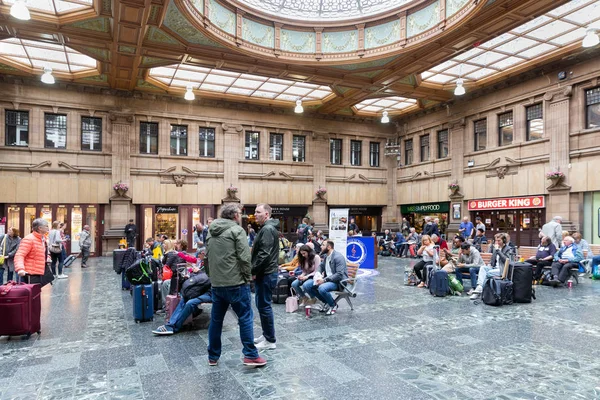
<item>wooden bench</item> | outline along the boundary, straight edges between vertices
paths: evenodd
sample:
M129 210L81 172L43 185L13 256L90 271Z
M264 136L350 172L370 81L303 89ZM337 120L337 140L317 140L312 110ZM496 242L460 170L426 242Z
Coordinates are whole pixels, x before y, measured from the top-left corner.
M520 246L517 251L518 251L518 258L523 258L525 261L530 258L535 256L537 252L537 247L524 246Z
M356 278L359 267L358 264L351 263L347 263L347 270L348 278L344 280L340 283L343 289L339 291L334 291L335 298L334 301L336 306L341 299L346 299L346 300L350 306L351 310L353 310L353 305L349 297L355 298L356 296L355 290L356 284L357 279Z

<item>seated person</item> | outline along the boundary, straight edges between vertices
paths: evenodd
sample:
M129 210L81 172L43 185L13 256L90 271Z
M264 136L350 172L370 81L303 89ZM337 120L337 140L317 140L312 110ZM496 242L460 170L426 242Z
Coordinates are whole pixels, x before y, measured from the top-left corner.
M487 239L485 235L485 230L480 228L479 227L476 231L475 237L472 242L472 244L480 253L486 251L481 249L486 249L487 251L487 246L481 246L483 245L487 245L488 243Z
M457 235L453 240L453 245L451 250L451 254L454 256L459 256L461 251L461 247L464 242L466 241L464 237L459 235Z
M200 294L196 297L188 299L183 296L184 291L182 291L180 300L176 308L170 318L168 323L159 327L151 332L157 335L171 335L180 331L183 325L190 315L194 315L195 316L201 312L198 308L199 305L203 303L212 303L212 297L210 287L210 280L204 271L194 265L192 270L192 274L189 279L197 277L202 286L197 293Z
M312 279L320 264L321 259L309 245L304 245L299 249L298 260L301 273L296 276L297 279L293 281L291 285L295 292L298 296L302 303L304 303L306 299L311 297L304 291L308 281Z
M490 265L490 267L483 265L479 268L478 274L477 285L475 289L471 289L468 294L471 294L471 300L475 300L479 298L483 290L483 286L487 278L495 276L501 276L504 269L504 266L507 260L512 260L515 255L511 246L509 246L509 236L505 233L497 233L494 237L494 242L492 255Z
M385 249L391 247L390 245L393 241L393 237L389 230L385 229L384 234L380 240L379 241L379 246L384 248Z
M326 304L321 311L329 315L336 314L337 306L330 292L340 290L343 281L348 280L346 260L345 256L341 253L334 250L335 243L331 240L326 240L323 245L325 258L321 262L318 269L318 273L316 273L312 280L308 280L303 286L302 290L311 297L315 297Z
M280 271L289 271L287 272L294 271L299 265L299 249L304 246L303 245L302 243L297 243L296 246L296 255L290 262L282 264L279 267Z
M461 246L461 252L458 261L456 272L457 279L463 284L462 275L463 272L468 272L470 275L472 289L477 286L477 277L480 267L485 266L485 263L481 256L480 252L473 246L468 243L463 243Z
M180 251L180 243L169 240L165 240L163 244L164 250L164 255L162 261L163 266L168 267L172 272L171 279L164 279L162 283L162 288L161 292L162 296L162 304L166 305L166 296L175 293L176 287L176 281L172 278L177 275L177 265L180 264L185 263L185 260L178 255L178 251ZM174 290L170 290L172 286Z
M554 261L552 264L552 277L551 282L555 287L565 283L569 276L569 272L570 268L578 268L578 263L583 259L583 255L581 251L575 243L573 237L567 235L563 240L563 245L558 252L555 253L554 257Z
M537 249L536 255L531 257L524 261L536 267L534 272L533 279L537 281L537 280L541 279L543 269L552 265L553 259L555 254L557 250L550 238L546 236L542 236L540 244Z
M403 232L397 232L396 234L394 246L395 254L396 252L397 257L402 257L407 255L409 246L406 239L402 233Z
M442 250L447 250L449 249L448 244L446 240L440 238L437 234L433 234L432 236L431 234L431 239L435 245L439 246L440 252L442 252Z
M428 271L427 267L433 265L435 251L434 250L434 245L431 239L428 235L423 235L421 239L422 246L417 250L417 255L422 255L422 260L418 261L413 268L418 279L421 281L417 287L422 288L426 286L427 276Z
M594 256L593 252L589 244L586 240L582 238L582 236L579 232L575 232L572 236L574 240L574 242L582 252L583 253L587 251L587 253L585 253L585 258L589 260L592 260Z

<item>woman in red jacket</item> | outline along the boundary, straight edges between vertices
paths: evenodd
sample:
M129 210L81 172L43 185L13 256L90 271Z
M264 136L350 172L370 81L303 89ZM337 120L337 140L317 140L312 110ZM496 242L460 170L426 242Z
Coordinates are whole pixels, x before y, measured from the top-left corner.
M15 271L21 277L29 276L29 283L33 284L37 283L41 284L42 278L44 274L47 255L47 248L46 235L49 230L48 222L42 218L37 218L32 223L32 232L21 240L18 250L14 257Z

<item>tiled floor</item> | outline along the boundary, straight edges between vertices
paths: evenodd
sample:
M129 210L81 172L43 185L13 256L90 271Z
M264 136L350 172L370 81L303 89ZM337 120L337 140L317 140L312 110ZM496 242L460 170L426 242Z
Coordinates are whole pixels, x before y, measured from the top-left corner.
M278 349L264 353L270 364L261 369L247 369L241 365L241 346L235 319L228 314L223 335L224 352L218 367L208 367L206 357L208 312L200 314L193 329L170 337L154 337L150 331L161 323L160 316L153 322L135 324L132 315L132 302L129 293L120 291L120 278L112 271L111 258L94 259L87 271L76 266L69 271L71 277L43 290L42 335L28 340L0 338L0 399L285 399L600 399L600 283L585 279L582 284L571 289L537 288L538 300L533 303L496 308L474 304L465 297L433 298L425 290L402 286L403 270L411 261L388 259L380 261L379 275L361 278L354 312L344 302L335 316L316 315L308 321L302 313L286 314L284 305L275 305ZM255 333L260 336L260 327L255 325Z

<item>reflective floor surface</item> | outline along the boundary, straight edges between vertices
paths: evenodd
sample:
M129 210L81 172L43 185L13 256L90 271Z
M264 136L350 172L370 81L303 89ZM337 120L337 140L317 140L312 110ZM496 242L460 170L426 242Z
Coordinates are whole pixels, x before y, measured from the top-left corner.
M263 369L249 369L241 365L241 348L236 321L231 315L227 316L224 333L224 352L218 367L207 366L207 329L210 306L195 321L193 329L168 337L154 337L150 331L162 323L158 315L154 322L133 323L131 294L120 290L120 277L113 272L111 258L93 259L88 270L80 270L78 261L68 272L70 277L42 290L42 335L28 340L0 338L0 399L344 399L600 399L600 283L587 279L571 289L537 288L538 300L533 303L496 308L474 304L465 297L434 298L423 289L402 286L403 268L415 262L388 258L380 261L378 275L361 277L354 312L344 302L335 316L315 315L308 321L303 313L285 314L285 305L274 305L278 348L263 353L270 363ZM261 334L259 325L255 325L255 335Z

